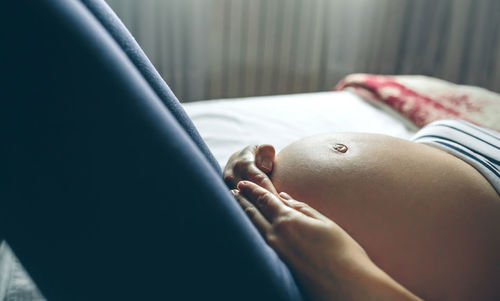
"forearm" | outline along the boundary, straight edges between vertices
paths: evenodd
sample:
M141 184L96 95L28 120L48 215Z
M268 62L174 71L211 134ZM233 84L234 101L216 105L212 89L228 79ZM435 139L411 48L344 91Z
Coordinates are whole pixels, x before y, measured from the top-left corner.
M365 254L361 254L356 250L350 250L341 263L337 258L325 268L320 271L300 267L300 264L291 264L296 268L300 269L294 273L297 277L311 300L329 301L334 300L398 300L405 301L422 300L393 279L386 273L373 263Z
M354 298L351 300L406 300L422 300L393 279L382 270L373 264L365 269L370 270L365 275L360 277L359 294L358 298ZM352 288L353 293L357 291Z

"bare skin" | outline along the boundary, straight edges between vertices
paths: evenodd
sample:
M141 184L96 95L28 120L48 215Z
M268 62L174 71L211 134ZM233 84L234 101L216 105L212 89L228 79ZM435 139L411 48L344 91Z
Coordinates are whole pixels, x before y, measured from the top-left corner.
M277 191L286 191L296 199L307 203L336 223L364 248L372 261L404 287L426 299L461 300L498 298L500 294L496 285L500 275L500 235L500 199L492 187L481 174L468 164L453 156L431 147L381 135L359 134L337 134L311 137L292 144L279 153L272 166L256 177L255 171L248 171L242 178L255 178L260 186L271 186L264 175L269 174ZM238 161L237 156L229 163L225 173L226 181L230 183L233 175L228 170ZM255 148L255 162L262 163L262 156ZM338 145L346 145L347 151Z
M301 285L309 300L323 301L338 300L383 300L414 301L420 299L399 284L372 262L361 246L344 231L341 227L306 204L292 199L287 193L281 193L277 196L269 191L249 181L243 181L238 184L238 190L232 191L238 201L267 242L289 266Z

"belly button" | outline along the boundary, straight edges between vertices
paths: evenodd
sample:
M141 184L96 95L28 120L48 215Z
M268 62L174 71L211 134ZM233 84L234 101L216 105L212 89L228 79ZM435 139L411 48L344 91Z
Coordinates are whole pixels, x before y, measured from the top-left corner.
M346 145L342 144L334 144L332 148L336 151L343 153L346 153L348 149L348 147Z

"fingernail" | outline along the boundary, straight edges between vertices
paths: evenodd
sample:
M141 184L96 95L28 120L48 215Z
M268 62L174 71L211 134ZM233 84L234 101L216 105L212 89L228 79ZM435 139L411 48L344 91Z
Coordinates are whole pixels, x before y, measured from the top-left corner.
M271 170L272 168L272 161L267 158L264 158L262 162L262 167L268 170Z
M236 196L238 192L238 190L236 189L232 189L231 192L234 196Z
M287 200L291 200L292 198L290 195L285 192L280 192L279 195L283 198Z

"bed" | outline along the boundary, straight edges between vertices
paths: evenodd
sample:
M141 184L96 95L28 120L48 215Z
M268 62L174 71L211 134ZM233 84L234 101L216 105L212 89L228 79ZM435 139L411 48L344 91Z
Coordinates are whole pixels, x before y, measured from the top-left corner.
M332 132L365 132L385 134L405 139L409 139L415 132L417 128L406 120L387 108L365 100L353 92L347 91L333 91L312 93L213 100L182 104L222 168L232 153L250 144L273 144L278 151L290 143L301 138L319 133Z

